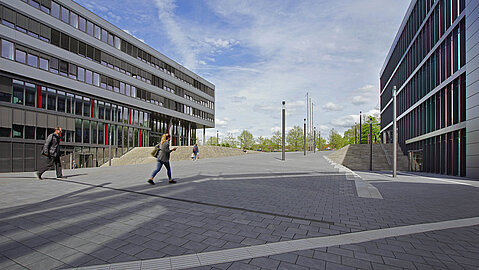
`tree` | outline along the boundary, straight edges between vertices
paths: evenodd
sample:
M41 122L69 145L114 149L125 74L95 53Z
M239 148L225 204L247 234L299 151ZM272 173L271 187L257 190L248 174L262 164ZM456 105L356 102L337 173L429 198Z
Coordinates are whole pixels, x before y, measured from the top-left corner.
M343 147L347 144L343 137L336 131L333 129L332 129L329 136L329 143L332 149L339 149Z
M362 125L361 130L361 143L364 144L368 144L369 142L370 125L372 122L372 135L373 143L378 142L379 142L380 130L380 126L379 117L377 117L373 115L374 116L367 116L366 119Z
M210 136L206 142L206 145L218 145L218 142L216 137L212 136L211 137Z
M271 142L274 149L282 149L282 135L280 131L275 131L277 132L274 132L271 138Z
M302 128L298 126L294 126L288 133L286 139L289 145L291 150L298 150L302 148L304 144L304 139L303 128Z
M242 149L252 149L253 146L255 141L254 140L253 136L249 131L245 130L242 131L242 132L237 138L239 141Z
M228 146L226 147L230 147L237 148L238 143L231 133L228 133L228 135L224 140L224 144Z

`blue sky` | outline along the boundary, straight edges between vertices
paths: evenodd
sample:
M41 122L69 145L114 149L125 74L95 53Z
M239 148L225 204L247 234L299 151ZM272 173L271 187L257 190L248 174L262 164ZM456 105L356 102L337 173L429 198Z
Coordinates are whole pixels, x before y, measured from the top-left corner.
M378 113L379 103L379 73L411 0L283 0L279 1L243 0L74 0L80 4L216 85L216 128L207 130L207 137L216 135L216 129L222 138L230 133L235 137L244 129L249 130L256 137L261 136L270 137L273 132L280 129L281 119L281 101L285 99L287 110L286 128L302 124L306 114L305 96L308 91L314 105L314 125L325 135L333 128L342 132L359 120L359 110L369 114Z

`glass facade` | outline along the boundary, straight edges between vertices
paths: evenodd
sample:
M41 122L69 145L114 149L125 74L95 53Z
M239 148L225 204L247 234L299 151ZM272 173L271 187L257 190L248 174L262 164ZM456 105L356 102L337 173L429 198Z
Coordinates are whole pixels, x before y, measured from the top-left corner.
M381 74L380 82L381 88L380 98L381 110L381 130L383 142L391 144L393 137L392 129L393 113L393 87L397 88L397 112L398 142L404 153L409 155L412 170L452 175L466 176L466 114L466 35L465 0L445 0L429 1L414 1L391 49Z

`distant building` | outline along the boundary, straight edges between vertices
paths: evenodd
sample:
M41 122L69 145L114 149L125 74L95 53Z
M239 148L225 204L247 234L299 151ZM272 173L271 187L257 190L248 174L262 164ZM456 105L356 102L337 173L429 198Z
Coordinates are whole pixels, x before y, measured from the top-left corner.
M381 71L380 78L381 130L383 141L392 143L393 99L393 87L397 86L398 141L404 152L409 154L414 169L426 172L471 177L479 177L479 16L479 0L412 0Z
M212 84L71 0L0 0L0 172L19 171L33 171L37 168L36 159L39 155L45 138L58 125L64 129L62 147L62 165L68 169L75 159L77 167L99 166L108 161L110 144L112 149L112 156L120 156L133 147L152 145L159 141L161 134L169 132L172 136L172 145L193 145L196 141L196 129L214 128L214 116L215 88Z

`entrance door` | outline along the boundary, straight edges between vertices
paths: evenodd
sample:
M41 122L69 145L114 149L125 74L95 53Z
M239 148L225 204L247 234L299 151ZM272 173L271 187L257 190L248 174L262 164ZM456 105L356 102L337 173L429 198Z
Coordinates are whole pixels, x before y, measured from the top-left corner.
M410 171L417 172L422 172L423 170L423 153L422 149L420 150L415 150L409 151L409 159L410 165L409 163Z

